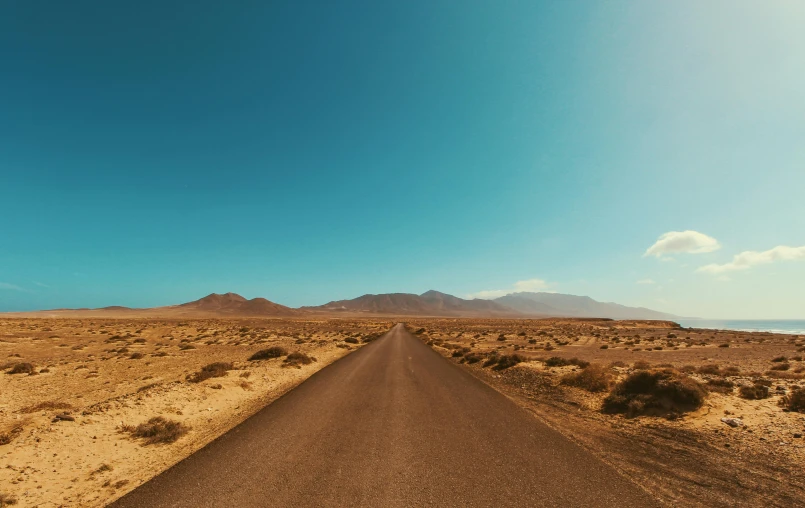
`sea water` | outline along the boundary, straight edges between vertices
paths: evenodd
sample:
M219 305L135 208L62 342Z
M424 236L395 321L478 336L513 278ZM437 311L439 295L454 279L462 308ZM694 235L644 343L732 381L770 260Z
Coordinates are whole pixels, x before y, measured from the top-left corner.
M768 332L786 334L805 335L805 320L721 320L699 319L677 320L677 322L684 327L731 330L753 332Z

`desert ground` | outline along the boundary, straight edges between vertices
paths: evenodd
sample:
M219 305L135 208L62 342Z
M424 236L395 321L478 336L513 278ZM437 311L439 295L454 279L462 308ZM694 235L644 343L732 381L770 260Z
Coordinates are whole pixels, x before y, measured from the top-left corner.
M207 444L326 365L384 333L393 323L380 318L373 320L205 319L201 320L99 319L0 319L0 505L55 507L61 506L102 507ZM259 351L266 351L260 359L248 360Z
M580 319L441 319L410 317L404 318L172 319L37 319L0 318L0 500L22 506L104 506L211 442L327 365L381 336L399 321L427 345L520 405L542 421L603 460L669 506L805 506L805 417L801 389L805 384L805 336L679 328L672 322ZM654 399L648 391L635 397L625 387L640 376L657 381L667 390Z
M582 445L651 491L662 501L673 506L805 506L805 389L805 336L680 328L672 322L549 319L539 320L493 320L419 319L408 322L409 329L438 352L451 359L532 412L535 416ZM646 394L629 403L614 396L628 378L648 377L661 372L669 384L692 390L694 398L674 402L674 393L663 393L655 405Z

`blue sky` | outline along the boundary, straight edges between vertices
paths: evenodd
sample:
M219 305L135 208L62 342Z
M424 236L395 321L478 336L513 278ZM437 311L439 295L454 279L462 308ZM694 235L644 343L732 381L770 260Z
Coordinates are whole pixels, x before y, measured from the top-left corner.
M432 288L462 296L540 288L693 316L805 319L805 228L805 4L799 1L557 2L159 2L7 2L0 6L0 310L119 305L152 306L191 300L212 292L233 291L297 307L378 292L422 292ZM724 269L699 270L704 265L726 265L744 251L757 252ZM668 232L676 232L651 255L645 253Z

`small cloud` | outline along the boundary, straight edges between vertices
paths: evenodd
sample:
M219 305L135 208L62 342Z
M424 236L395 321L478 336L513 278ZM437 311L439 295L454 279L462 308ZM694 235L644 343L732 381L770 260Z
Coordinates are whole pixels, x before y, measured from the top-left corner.
M792 261L805 259L805 246L797 247L777 246L769 250L760 252L754 251L744 251L734 256L731 262L723 264L711 264L703 266L697 269L697 272L703 272L717 274L733 271L747 270L753 266L772 263L778 261Z
M485 290L466 295L467 298L488 299L495 299L512 293L521 292L551 292L549 290L550 284L541 279L529 279L515 282L512 289Z
M34 281L32 281L33 284L40 287L46 288L50 288L51 286L48 285L40 282Z
M658 240L644 252L644 257L650 256L654 256L664 261L671 260L667 255L672 254L683 253L696 254L712 252L721 248L721 246L717 240L705 234L696 231L689 230L685 231L674 231L668 232L660 236Z
M12 290L19 291L25 291L24 289L16 285L4 282L0 282L0 289Z
M649 278L645 278L647 279L641 279L637 281L637 284L655 284L657 283L653 280Z

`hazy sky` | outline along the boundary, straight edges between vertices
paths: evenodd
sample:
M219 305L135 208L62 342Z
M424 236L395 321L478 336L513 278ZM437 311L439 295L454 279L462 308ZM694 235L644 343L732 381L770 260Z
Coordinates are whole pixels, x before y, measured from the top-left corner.
M211 292L233 291L294 306L381 292L422 292L432 288L462 296L492 296L515 290L551 290L693 316L736 318L805 318L805 3L800 0L631 2L534 1L270 2L230 2L3 2L0 6L0 310L113 305L148 306L190 301Z

